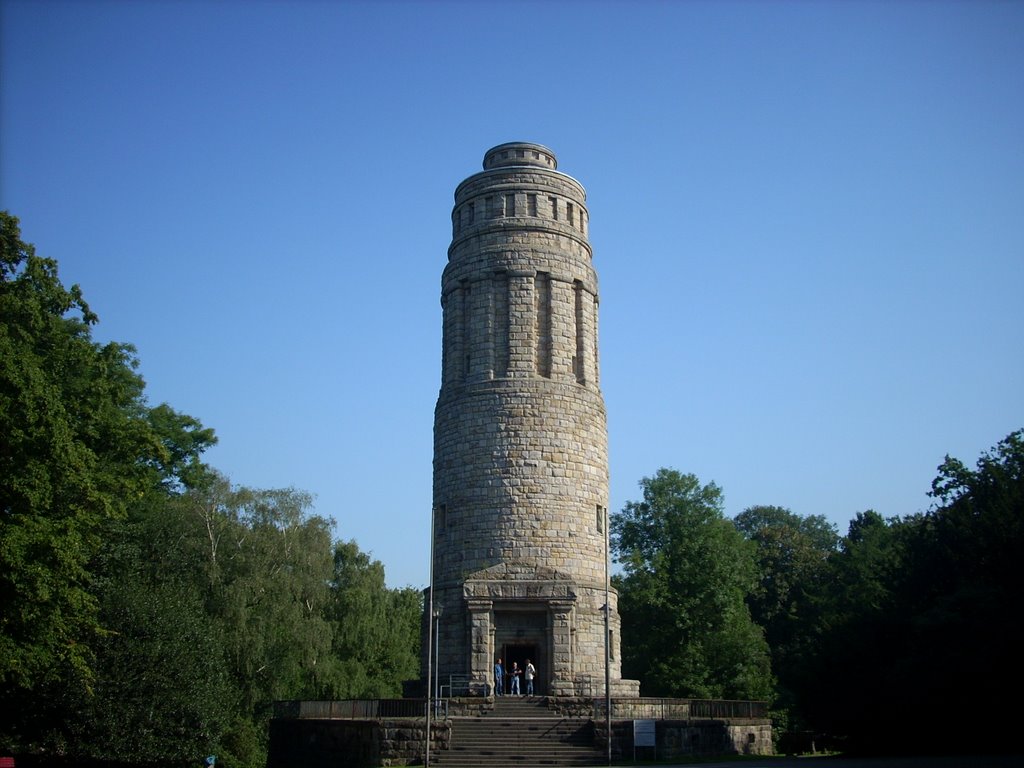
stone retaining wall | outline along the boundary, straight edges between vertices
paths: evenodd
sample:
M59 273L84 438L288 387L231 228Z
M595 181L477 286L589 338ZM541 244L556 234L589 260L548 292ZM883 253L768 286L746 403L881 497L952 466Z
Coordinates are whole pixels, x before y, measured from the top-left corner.
M655 723L656 748L636 748L637 759L650 759L655 757L666 760L699 756L744 755L774 755L774 748L770 721L762 720L741 721L737 720L702 721L698 722L667 720ZM612 752L613 760L632 760L634 755L633 724L631 720L614 720L612 724L613 739ZM595 745L605 745L606 728L604 722L595 722Z
M401 766L422 764L424 747L424 721L414 719L362 720L273 719L270 724L270 746L266 768L373 768L377 766ZM443 750L448 748L451 735L451 721L431 722L431 750Z

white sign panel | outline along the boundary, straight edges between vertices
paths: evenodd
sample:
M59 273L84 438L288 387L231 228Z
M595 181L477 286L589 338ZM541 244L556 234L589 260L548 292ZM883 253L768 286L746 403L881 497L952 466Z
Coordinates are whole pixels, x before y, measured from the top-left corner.
M655 720L633 720L634 736L634 747L656 747Z

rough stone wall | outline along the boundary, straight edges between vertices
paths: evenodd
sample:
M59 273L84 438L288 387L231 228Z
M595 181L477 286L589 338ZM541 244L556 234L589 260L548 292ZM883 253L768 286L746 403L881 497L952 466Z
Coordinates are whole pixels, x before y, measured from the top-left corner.
M353 720L331 719L275 719L270 721L270 746L267 763L268 768L369 768L375 766L403 766L423 763L425 724L423 720L406 719ZM442 721L431 723L431 750L438 751L449 749L451 734L451 722Z
M587 236L589 221L585 190L576 180L558 171L554 154L540 145L513 142L487 151L483 169L456 187L448 261L442 277L443 339L441 388L435 412L434 475L434 599L442 614L438 629L440 675L481 673L481 658L497 653L496 614L483 621L469 617L463 586L469 577L502 564L553 569L573 583L571 612L548 608L549 634L554 640L545 676L557 662L563 683L591 692L596 679L603 690L605 574L608 474L606 413L598 381L598 283ZM612 678L620 678L619 621L611 594ZM527 601L517 598L516 609L528 611ZM564 642L557 625L568 620Z
M646 747L636 748L637 759L651 759L656 755L659 760L685 759L697 756L744 755L773 755L774 749L770 720L732 721L684 721L660 720L655 723L655 748ZM612 723L613 740L612 745L613 760L620 761L632 760L634 755L633 724L632 720L617 720ZM604 722L598 719L595 723L595 745L602 746L607 744L605 737L606 730Z

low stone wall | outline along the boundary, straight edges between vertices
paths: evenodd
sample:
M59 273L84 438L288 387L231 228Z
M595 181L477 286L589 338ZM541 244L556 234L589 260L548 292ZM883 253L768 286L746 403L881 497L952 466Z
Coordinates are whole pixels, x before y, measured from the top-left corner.
M697 756L744 755L772 755L774 751L770 721L761 720L741 721L683 721L665 720L655 722L655 734L656 748L646 747L636 747L636 758L641 759L655 758L667 760ZM634 758L633 721L614 720L612 724L613 739L612 746L613 760L630 761ZM604 722L595 721L595 745L602 746L606 744L605 737L606 731Z
M493 711L495 706L494 701L494 697L483 697L473 696L471 697L455 697L447 700L447 712L448 716L459 717L476 717L483 716Z
M370 720L272 719L270 725L270 746L266 768L374 768L378 766L403 766L423 763L424 721L412 719ZM431 750L448 749L451 735L450 722L431 722Z
M735 714L756 709L757 702L721 702L701 700L640 698L612 700L612 752L614 759L628 761L634 759L633 720L654 720L656 748L637 748L636 757L666 759L735 754L768 755L773 753L771 721L766 717L742 717ZM283 708L270 724L270 746L267 768L368 768L378 766L404 766L423 763L424 722L422 718L351 718L303 715L304 711L318 714L319 708L301 707ZM599 749L607 748L605 700L586 697L549 697L546 702L553 716L594 721L594 745ZM448 716L482 716L494 709L494 700L481 696L448 699ZM443 718L431 722L431 750L439 752L450 748L451 722ZM707 711L728 710L729 717L708 717Z

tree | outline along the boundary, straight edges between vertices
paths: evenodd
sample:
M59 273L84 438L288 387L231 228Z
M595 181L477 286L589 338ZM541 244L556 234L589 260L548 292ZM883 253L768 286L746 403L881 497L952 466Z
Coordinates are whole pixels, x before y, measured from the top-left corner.
M418 672L422 602L420 592L411 588L392 590L386 589L383 565L358 549L356 541L336 542L334 554L334 573L331 583L331 600L326 614L334 626L333 656L336 667L331 693L336 698L371 698L400 696L402 681L416 678Z
M266 724L273 700L319 697L331 668L331 626L324 618L331 572L330 522L309 512L311 496L293 489L259 490L232 486L227 479L209 469L195 467L202 482L177 494L167 494L135 507L128 519L115 525L108 538L119 545L111 554L101 592L106 625L118 635L99 646L97 694L86 728L98 738L79 740L98 745L104 756L166 764L190 754L217 754L228 768L263 765L266 758ZM127 723L140 734L136 741L122 740Z
M91 684L91 646L100 633L98 604L90 588L89 563L101 544L97 533L105 520L124 515L129 504L144 495L151 481L147 467L166 462L166 452L147 422L142 379L137 375L134 351L128 344L94 344L90 329L97 320L77 285L65 290L58 277L56 261L36 256L32 246L21 241L17 218L0 211L0 511L0 654L0 682L24 690L58 679L67 686Z
M873 510L856 514L836 554L829 558L827 572L819 593L820 607L814 626L808 628L801 647L804 653L790 680L797 693L798 708L802 719L814 729L840 739L844 749L856 748L849 738L868 733L878 735L881 731L880 712L900 698L899 707L909 706L894 684L894 672L904 651L905 634L901 625L902 619L894 609L894 587L902 568L904 527L898 518L885 518Z
M743 511L734 520L737 529L755 545L759 583L748 599L753 620L764 629L772 658L772 668L779 680L780 703L787 708L793 705L792 690L804 659L813 649L815 638L814 628L819 614L821 589L829 578L829 558L835 554L839 540L835 526L819 515L802 517L784 508L773 506L754 506Z
M907 519L902 569L894 590L894 613L903 620L904 651L897 669L896 683L925 703L914 709L922 729L947 736L977 732L988 726L987 712L1012 710L1024 682L1019 657L1019 616L1024 606L1024 579L1020 566L1020 554L1024 546L1024 431L1016 430L980 456L973 471L957 459L946 456L931 487L937 504L926 514ZM968 695L981 705L955 714L941 703ZM891 713L894 731L900 712ZM970 747L967 738L956 745Z
M1024 433L1017 430L980 458L974 470L947 455L931 488L936 505L925 514L886 519L871 511L856 516L836 556L830 558L830 582L825 593L816 654L807 660L800 701L804 715L819 729L846 738L848 749L877 752L907 749L906 732L918 734L916 745L934 743L946 751L1000 748L999 744L978 742L977 735L989 727L992 712L1011 711L1024 680L1018 661L1017 623L1024 583L1017 560L1024 543ZM968 706L950 706L967 700Z
M612 520L612 545L626 575L616 580L623 628L623 674L639 678L646 695L768 699L773 687L767 646L760 628L753 623L745 599L757 583L753 548L723 515L721 490L712 483L702 486L696 476L661 468L654 477L642 479L643 501L629 503Z
M97 646L95 694L84 702L82 719L75 725L77 754L103 760L115 760L134 765L163 765L186 764L186 757L221 752L217 746L237 715L237 699L231 686L217 626L203 608L201 597L177 580L150 581L140 574L125 575L103 595L101 615L107 632Z
M66 742L80 712L87 707L97 684L96 651L117 641L103 615L105 568L115 526L140 505L185 486L201 475L200 453L215 441L212 431L165 405L149 409L133 348L125 343L95 344L90 332L97 319L77 286L66 289L59 280L56 261L37 256L32 246L22 242L17 218L0 211L0 555L0 702L0 739L10 747L58 746Z
M331 522L309 512L313 499L306 493L292 489L261 490L231 487L226 478L216 477L203 488L188 492L180 500L180 526L184 526L190 562L197 562L197 573L208 610L223 631L228 667L240 693L243 710L258 719L267 716L273 700L315 696L329 659L331 628L323 615L328 599L328 584L331 574Z
M754 506L743 511L734 520L737 529L756 546L759 577L759 584L749 600L754 620L767 630L768 636L782 640L788 633L787 629L806 607L810 592L824 577L829 557L836 551L839 539L835 526L820 515L801 517L784 508L773 506Z

